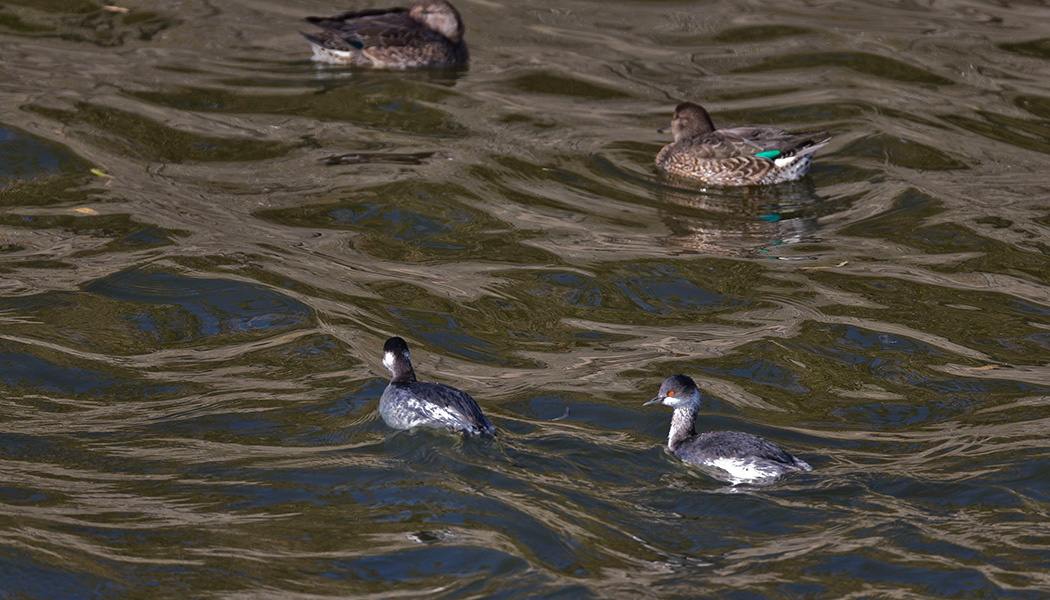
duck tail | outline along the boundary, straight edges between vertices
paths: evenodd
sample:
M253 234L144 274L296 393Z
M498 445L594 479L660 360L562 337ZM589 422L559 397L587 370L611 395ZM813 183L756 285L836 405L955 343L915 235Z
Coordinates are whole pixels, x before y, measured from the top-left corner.
M315 35L300 31L300 34L308 41L315 46L324 47L324 42L322 39Z
M827 137L819 141L815 141L811 139L807 139L799 144L783 152L777 157L773 161L777 168L782 169L787 169L793 166L804 170L808 170L808 166L812 159L814 153L827 145L831 138Z
M781 158L786 158L792 156L803 156L812 154L827 145L830 141L831 137L825 137L818 141L814 141L814 137L821 135L827 135L823 132L815 132L811 134L805 134L806 138L795 146L785 151L781 154Z

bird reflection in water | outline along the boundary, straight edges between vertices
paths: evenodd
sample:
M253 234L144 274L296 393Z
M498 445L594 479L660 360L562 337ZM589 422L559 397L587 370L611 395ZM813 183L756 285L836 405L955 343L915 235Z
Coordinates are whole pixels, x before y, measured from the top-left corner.
M666 239L668 244L699 251L735 256L767 251L778 245L820 241L814 235L820 227L820 217L833 212L834 208L816 193L815 187L810 178L776 185L729 188L714 186L700 187L694 181L668 175L656 193L662 205L664 221L672 232Z

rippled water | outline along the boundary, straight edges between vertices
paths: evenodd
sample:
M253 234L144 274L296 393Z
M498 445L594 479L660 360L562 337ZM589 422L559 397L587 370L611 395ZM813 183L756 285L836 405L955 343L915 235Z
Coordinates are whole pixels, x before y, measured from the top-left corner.
M316 67L298 34L300 17L350 9L343 1L128 1L122 14L89 0L15 0L0 7L4 81L0 90L0 598L1045 598L1050 591L1050 202L1050 9L1040 3L972 2L456 2L467 21L472 64L461 72L387 73ZM701 189L661 179L651 164L674 105L685 98L706 104L719 124L765 123L831 132L835 139L803 182L771 188ZM729 488L664 453L669 412L641 405L676 371L696 377L705 399L698 427L740 429L772 438L816 467L770 486ZM388 430L375 410L387 376L378 353L390 334L408 338L420 376L455 384L477 397L502 434L494 441Z

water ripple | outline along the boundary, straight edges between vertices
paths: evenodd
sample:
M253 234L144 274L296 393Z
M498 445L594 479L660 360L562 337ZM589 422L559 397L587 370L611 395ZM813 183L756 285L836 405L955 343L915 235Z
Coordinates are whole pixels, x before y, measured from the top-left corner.
M129 10L65 0L4 5L0 17L7 83L0 95L0 473L0 587L15 597L139 598L147 591L226 598L439 597L570 598L1041 598L1047 594L1048 423L1050 324L1045 166L1050 98L1045 6L998 3L709 3L704 5L616 2L500 6L461 0L473 64L456 72L385 73L315 66L297 32L302 7L268 0L247 4L198 1ZM702 101L720 126L753 123L828 130L834 139L806 179L776 188L719 189L659 176L652 163L676 102ZM668 412L640 406L675 371L695 377L703 398L697 428L746 430L774 440L817 467L767 486L726 486L664 451ZM387 377L379 352L390 334L408 337L419 377L455 384L476 398L500 431L495 440L388 430L375 410ZM307 12L347 10L330 2Z

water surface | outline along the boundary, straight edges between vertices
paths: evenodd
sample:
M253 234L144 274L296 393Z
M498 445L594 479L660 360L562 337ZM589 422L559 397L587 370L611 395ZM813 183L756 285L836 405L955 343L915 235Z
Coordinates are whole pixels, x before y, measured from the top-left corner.
M299 33L301 16L346 11L338 1L128 3L117 13L91 0L17 0L0 6L5 81L0 100L0 598L1044 598L1050 590L1050 442L1050 215L1046 169L1050 145L1050 10L1038 3L544 2L509 4L460 0L473 62L462 71L393 73L317 67ZM685 98L704 103L720 125L759 123L829 131L834 139L805 181L771 188L703 188L662 179L651 165L675 104ZM774 440L816 467L771 485L728 487L663 452L670 415L661 407L640 407L676 371L695 377L704 397L699 429L739 428ZM375 409L387 377L379 351L391 334L407 338L420 376L457 385L477 398L502 434L494 441L387 429Z

